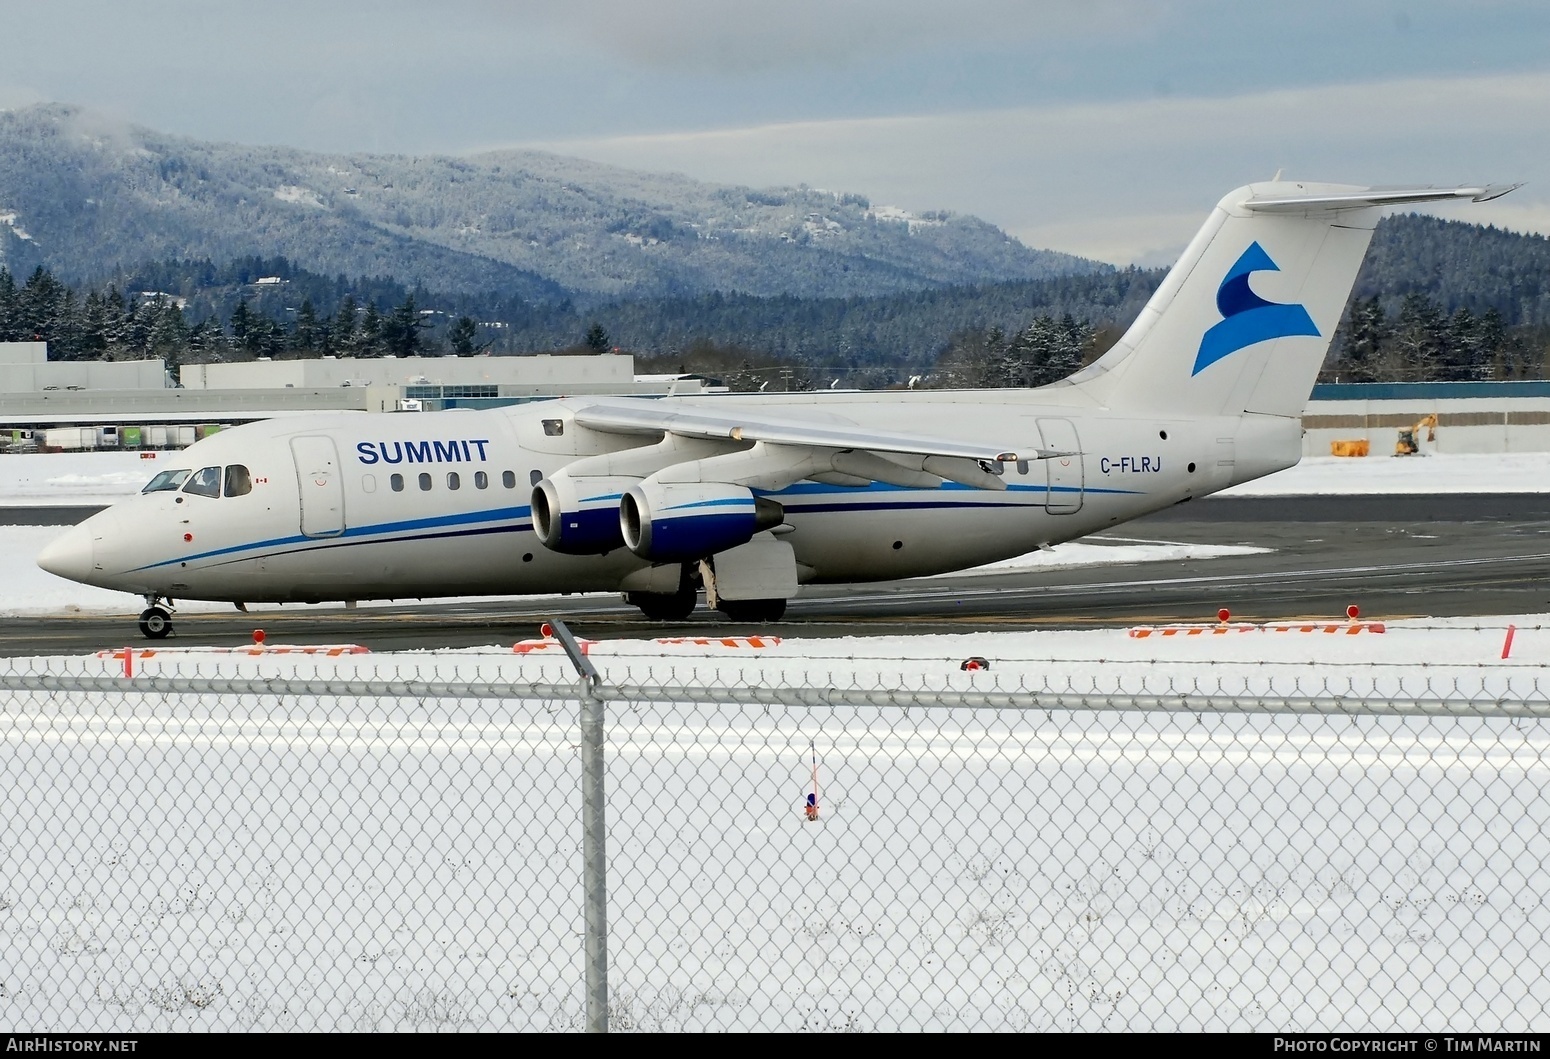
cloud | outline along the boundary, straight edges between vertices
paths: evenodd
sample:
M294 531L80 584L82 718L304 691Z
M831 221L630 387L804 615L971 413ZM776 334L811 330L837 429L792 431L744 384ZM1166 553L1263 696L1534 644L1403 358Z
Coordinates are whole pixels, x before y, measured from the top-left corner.
M697 70L754 71L809 65L848 65L887 55L963 44L1007 46L1017 41L1032 43L1071 36L1136 33L1169 14L1167 6L1141 0L958 0L950 5L934 0L667 0L530 0L526 2L481 4L487 16L498 22L551 26L614 57L654 68L685 67Z
M1452 209L1455 216L1550 232L1550 174L1542 145L1550 138L1550 73L1472 78L1408 79L1274 91L1213 98L1178 98L876 118L783 123L696 132L549 141L530 145L627 167L682 172L699 179L755 185L806 183L855 192L914 209L948 208L978 214L1034 246L1046 246L1117 262L1152 261L1183 246L1214 201L1237 184L1269 178L1280 168L1290 177L1362 184L1531 181L1533 185L1493 208Z

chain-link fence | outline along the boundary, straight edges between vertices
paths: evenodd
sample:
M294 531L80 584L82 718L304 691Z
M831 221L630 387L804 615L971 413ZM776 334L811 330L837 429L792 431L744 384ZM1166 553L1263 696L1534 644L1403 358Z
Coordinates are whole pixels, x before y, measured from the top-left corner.
M1219 667L1074 659L908 681L853 653L777 672L734 653L600 658L598 681L580 681L562 654L362 657L308 663L164 653L125 678L117 659L17 662L0 679L0 1024L8 1030L568 1030L588 1027L588 972L608 974L592 1016L614 1030L808 1029L813 1030L1546 1030L1550 985L1546 674L1543 670ZM589 736L600 740L606 831L606 935L584 884L583 760ZM604 723L590 734L580 721L589 705Z

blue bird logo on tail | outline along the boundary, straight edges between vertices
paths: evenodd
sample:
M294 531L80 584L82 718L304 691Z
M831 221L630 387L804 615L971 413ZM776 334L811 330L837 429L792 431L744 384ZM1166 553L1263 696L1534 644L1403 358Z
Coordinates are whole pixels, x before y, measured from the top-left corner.
M1216 302L1223 319L1204 333L1191 374L1195 375L1217 361L1247 346L1276 338L1296 336L1318 336L1319 332L1303 304L1275 304L1258 296L1249 287L1249 275L1261 271L1280 271L1257 241L1249 246L1226 274L1217 292Z

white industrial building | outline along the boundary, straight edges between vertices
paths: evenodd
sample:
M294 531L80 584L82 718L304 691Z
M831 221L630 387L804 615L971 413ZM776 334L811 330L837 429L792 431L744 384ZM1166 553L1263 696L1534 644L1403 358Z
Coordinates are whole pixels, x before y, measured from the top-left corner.
M185 389L254 389L396 386L404 388L406 397L434 395L408 392L435 389L437 397L551 396L557 393L633 393L637 386L631 355L604 354L579 356L558 355L385 358L358 359L326 357L319 359L269 360L184 366L180 376Z
M1422 440L1422 450L1449 453L1485 453L1550 451L1550 381L1527 380L1500 382L1462 382L1327 384L1316 386L1303 416L1304 456L1331 456L1333 442L1366 441L1372 457L1392 455L1401 430L1414 430L1425 417L1436 415L1436 427L1422 430L1436 435L1431 441Z
M48 361L46 342L0 342L0 394L93 390L159 390L168 386L165 364L161 359L133 361Z
M563 395L653 395L702 393L721 388L695 376L635 376L629 355L319 359L183 365L180 385L170 383L162 360L127 362L58 362L48 360L46 342L0 343L0 449L29 448L52 438L79 438L67 448L161 446L151 439L166 437L170 446L220 427L263 419L316 412L380 412L468 407L489 407ZM155 427L186 428L170 433Z

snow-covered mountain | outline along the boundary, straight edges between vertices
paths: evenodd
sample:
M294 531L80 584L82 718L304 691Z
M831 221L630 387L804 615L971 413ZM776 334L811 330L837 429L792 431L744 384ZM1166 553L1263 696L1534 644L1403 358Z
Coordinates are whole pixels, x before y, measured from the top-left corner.
M0 261L17 273L42 263L66 280L96 281L150 260L284 255L305 269L353 276L387 275L437 291L500 291L533 300L575 299L582 302L723 291L767 295L866 295L1103 270L1109 266L1026 246L977 218L873 205L861 196L801 188L754 189L706 184L682 176L641 173L538 152L504 151L468 156L335 155L191 140L116 122L73 106L50 104L0 112Z

